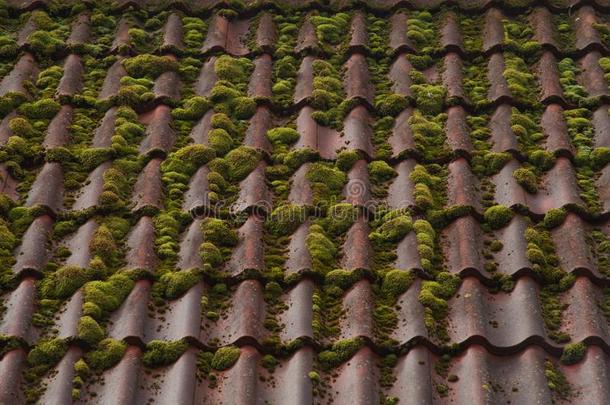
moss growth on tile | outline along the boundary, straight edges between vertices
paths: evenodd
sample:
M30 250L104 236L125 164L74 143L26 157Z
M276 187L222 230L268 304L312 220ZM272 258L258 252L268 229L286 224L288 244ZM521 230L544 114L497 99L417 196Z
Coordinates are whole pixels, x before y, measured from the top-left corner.
M326 207L335 202L341 199L340 195L343 188L347 181L347 175L332 164L319 162L311 164L306 174L306 178L309 182L313 193L313 205L320 207Z
M233 346L227 346L219 348L215 353L211 361L211 367L216 370L221 371L228 369L234 365L238 360L240 356L241 352L240 348Z
M266 222L266 227L272 234L280 236L292 234L307 217L307 207L290 204L285 204L275 208L269 217Z
M105 334L104 330L101 327L92 317L88 316L82 316L78 323L77 330L77 334L78 338L82 340L88 344L93 346L99 342L104 338Z
M408 121L416 146L418 152L422 155L424 160L431 161L449 156L450 152L445 142L446 139L444 131L444 126L447 116L444 112L435 116L424 116L416 109Z
M538 179L534 171L526 167L522 167L513 171L513 176L518 184L525 189L528 193L536 193L538 190Z
M37 343L30 351L27 357L27 361L30 366L34 366L43 367L47 370L58 362L63 356L68 348L67 341L57 338L56 339L44 340Z
M511 209L505 206L501 205L497 205L490 207L485 211L484 216L486 223L493 229L499 229L507 225L511 220L513 216L513 213Z
M323 370L329 370L339 365L350 358L363 346L364 342L360 338L346 339L335 342L329 350L325 350L319 353L318 360Z
M463 38L464 43L464 47L467 52L477 52L482 50L483 44L483 32L481 28L484 24L484 19L482 15L476 15L472 16L461 12L458 17L460 32Z
M544 373L547 380L547 384L549 389L555 393L559 398L564 400L569 399L572 395L572 388L569 383L564 374L555 366L551 360L547 359L545 361L545 368Z
M336 245L332 239L327 236L322 226L316 224L312 224L309 229L309 232L306 239L306 245L312 261L312 270L317 273L321 274L325 274L333 268L338 250Z
M369 175L372 181L378 184L385 182L398 175L396 172L389 164L382 160L376 160L368 163L368 169Z
M349 203L340 203L330 206L322 223L322 225L329 234L335 236L341 235L348 231L360 214L360 212L358 208Z
M199 271L195 270L181 270L183 271L168 272L162 275L157 283L163 290L164 297L170 300L174 300L184 295L187 291L198 283L201 279L201 275Z
M41 119L51 119L59 112L60 108L60 104L52 99L48 98L44 98L33 102L25 103L20 106L20 112L29 118L34 120Z
M523 58L511 53L504 53L504 59L505 67L503 75L507 82L510 93L517 103L525 105L532 106L536 104L538 99L539 91L538 85L534 75L530 71L528 64Z
M504 37L504 45L508 50L527 57L532 56L539 52L542 49L540 43L533 39L535 33L525 15L520 15L509 19L503 19Z
M62 267L45 277L41 283L41 292L44 297L63 299L68 298L87 282L91 280L94 275L91 270L82 268L77 266L68 266L70 265Z
M584 357L586 353L587 347L583 342L568 344L564 347L562 355L560 360L563 364L568 365L576 364L581 361Z
M383 245L386 243L391 243L391 244L400 242L407 234L413 230L413 224L411 218L408 214L397 211L391 211L382 218L378 226L376 226L374 231L369 234L369 239L374 246Z
M118 309L132 289L134 285L134 281L126 275L122 273L116 273L104 281L92 281L86 284L83 289L83 303L89 303L90 307L94 305L98 307L102 315L108 314Z
M201 18L188 16L183 16L181 21L184 34L183 40L186 47L186 51L190 54L198 54L202 48L207 30L207 21L202 20Z
M418 299L425 309L425 324L430 334L438 339L442 342L447 342L449 339L446 328L446 319L449 309L447 301L455 294L461 282L460 277L446 272L441 272L436 276L434 281L423 281Z
M229 225L226 221L218 218L206 218L201 222L201 227L205 241L208 241L219 246L228 247L236 246L238 239L237 234Z
M85 358L87 364L93 371L102 371L110 368L117 364L122 359L127 347L126 343L110 338L106 338L99 342L99 343L95 349L86 353Z
M332 15L314 15L309 18L315 29L318 40L323 48L330 50L329 47L340 44L345 39L348 32L351 19L350 15L346 13L339 13Z
M270 141L275 145L279 144L288 146L294 144L300 137L299 133L293 128L289 127L277 127L271 129L267 131L267 136Z
M181 340L175 341L152 340L146 345L146 349L142 356L142 362L144 366L152 368L165 366L173 363L178 360L188 347L187 343Z
M439 46L438 40L440 36L437 31L437 22L429 11L425 10L414 10L408 14L407 25L408 28L406 34L407 38L414 44L418 52L424 54L433 53L438 50Z
M567 215L566 209L561 208L557 208L555 209L550 209L545 215L542 223L547 229L551 229L556 227L563 223Z
M560 84L561 84L564 96L567 100L575 106L581 106L585 104L587 95L585 88L578 82L577 78L581 72L573 59L569 58L564 58L558 62L558 67L560 74Z

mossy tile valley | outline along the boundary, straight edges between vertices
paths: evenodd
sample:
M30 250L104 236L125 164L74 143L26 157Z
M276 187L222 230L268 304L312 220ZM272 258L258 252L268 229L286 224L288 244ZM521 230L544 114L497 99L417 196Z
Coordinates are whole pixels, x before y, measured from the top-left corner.
M0 404L42 403L193 404L334 404L610 403L610 390L603 376L610 374L610 7L608 0L434 0L78 1L0 0Z

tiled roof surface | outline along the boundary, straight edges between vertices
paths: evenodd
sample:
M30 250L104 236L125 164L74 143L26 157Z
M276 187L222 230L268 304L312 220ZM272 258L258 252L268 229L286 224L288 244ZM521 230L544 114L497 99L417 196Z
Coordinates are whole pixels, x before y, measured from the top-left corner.
M0 398L0 403L228 403L331 404L610 403L610 90L610 2L605 0L309 1L258 1L247 3L205 0L188 2L48 3L40 1L11 1L0 6Z

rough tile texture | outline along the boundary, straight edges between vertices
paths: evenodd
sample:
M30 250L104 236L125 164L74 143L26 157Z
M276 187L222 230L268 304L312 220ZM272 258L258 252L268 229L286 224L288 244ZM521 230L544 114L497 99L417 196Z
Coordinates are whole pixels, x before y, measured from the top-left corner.
M255 1L251 2L185 1L54 2L6 0L0 6L0 403L224 404L385 404L610 403L610 222L610 57L610 3L605 0L485 0Z

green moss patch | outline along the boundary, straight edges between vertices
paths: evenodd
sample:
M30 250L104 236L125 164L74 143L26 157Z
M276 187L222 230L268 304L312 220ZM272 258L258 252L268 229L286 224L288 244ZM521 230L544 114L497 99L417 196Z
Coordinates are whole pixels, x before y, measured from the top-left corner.
M153 368L165 366L173 363L180 358L181 355L185 352L188 347L187 343L183 341L171 341L153 340L146 345L146 349L142 357L142 363L147 367Z

